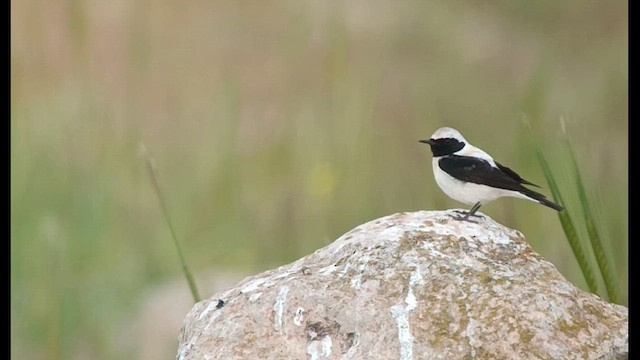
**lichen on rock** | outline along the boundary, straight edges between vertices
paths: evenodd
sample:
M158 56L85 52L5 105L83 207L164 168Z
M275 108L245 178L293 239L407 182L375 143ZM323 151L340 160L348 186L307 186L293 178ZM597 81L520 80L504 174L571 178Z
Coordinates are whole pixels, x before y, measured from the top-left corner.
M608 303L573 286L549 263L531 249L520 232L503 226L483 214L477 224L453 220L450 211L420 211L390 215L359 226L325 247L292 263L245 279L232 288L195 305L186 317L180 339L177 359L469 359L615 359L628 357L628 311L625 307Z

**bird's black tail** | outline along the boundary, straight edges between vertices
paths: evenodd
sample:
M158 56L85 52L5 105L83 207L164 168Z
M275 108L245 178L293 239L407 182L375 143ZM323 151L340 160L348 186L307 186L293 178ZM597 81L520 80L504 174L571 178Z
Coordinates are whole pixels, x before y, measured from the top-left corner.
M541 204L551 208L557 211L563 211L564 209L563 207L549 200L543 195L527 188L523 188L522 193L527 196L533 199Z

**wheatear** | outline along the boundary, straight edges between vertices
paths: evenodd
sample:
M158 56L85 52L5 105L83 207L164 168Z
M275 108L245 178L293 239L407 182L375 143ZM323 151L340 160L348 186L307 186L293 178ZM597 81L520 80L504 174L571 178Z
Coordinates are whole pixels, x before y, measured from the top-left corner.
M495 161L489 154L467 142L465 138L455 129L447 127L442 127L434 132L430 139L419 141L430 145L433 156L432 164L435 180L444 193L453 199L462 203L474 206L464 216L455 219L470 221L469 216L478 216L474 214L482 205L501 197L509 196L533 201L562 212L563 207L549 200L543 195L527 188L522 185L538 186L524 179L514 171Z

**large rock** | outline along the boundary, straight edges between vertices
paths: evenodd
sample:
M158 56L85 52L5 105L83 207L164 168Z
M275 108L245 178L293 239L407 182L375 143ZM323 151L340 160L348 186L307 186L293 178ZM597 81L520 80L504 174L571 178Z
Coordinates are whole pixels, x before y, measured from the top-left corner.
M486 217L478 219L478 224L454 221L448 211L423 211L390 215L359 226L329 245L293 263L245 279L232 288L195 305L186 317L179 341L178 359L526 359L625 359L628 352L628 311L625 307L608 303L573 286L552 265L532 250L520 232L505 227Z

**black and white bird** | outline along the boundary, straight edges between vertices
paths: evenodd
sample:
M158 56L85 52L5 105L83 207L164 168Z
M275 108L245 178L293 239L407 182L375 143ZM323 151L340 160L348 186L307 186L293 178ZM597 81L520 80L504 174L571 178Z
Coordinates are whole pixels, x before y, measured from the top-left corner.
M429 144L433 155L432 165L436 182L445 194L456 201L473 206L464 216L456 219L470 221L469 216L478 216L474 214L482 205L501 197L515 197L536 202L562 212L563 207L549 200L543 195L527 188L522 185L538 186L524 179L514 171L498 163L488 154L482 150L470 144L457 130L447 127L442 127L435 131L429 140L420 140L421 143Z

